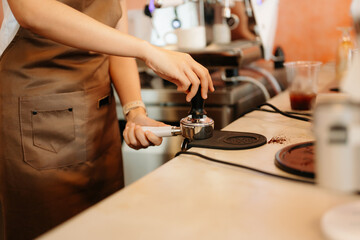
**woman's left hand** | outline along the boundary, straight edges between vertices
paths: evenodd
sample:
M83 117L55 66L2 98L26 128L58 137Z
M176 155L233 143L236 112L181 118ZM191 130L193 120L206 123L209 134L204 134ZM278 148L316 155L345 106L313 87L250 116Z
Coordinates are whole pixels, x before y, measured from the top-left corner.
M146 148L150 146L159 146L162 142L162 138L157 136L153 133L149 131L144 132L140 126L167 126L163 122L156 121L148 117L147 116L145 110L142 108L136 108L129 112L126 118L127 122L123 135L125 141L128 146L132 148L137 150L142 148Z

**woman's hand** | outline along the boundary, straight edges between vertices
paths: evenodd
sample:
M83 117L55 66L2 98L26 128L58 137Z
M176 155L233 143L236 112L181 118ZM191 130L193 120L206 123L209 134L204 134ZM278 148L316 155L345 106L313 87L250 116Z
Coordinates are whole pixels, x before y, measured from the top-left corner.
M162 143L162 138L157 136L149 131L144 132L140 126L166 126L166 124L154 120L146 116L146 111L142 108L137 108L132 110L131 110L127 116L127 123L123 135L126 144L132 148L137 150L142 148L146 148L150 146L159 145Z
M207 69L195 61L189 54L162 49L151 45L149 45L147 53L145 59L145 63L158 75L164 79L169 81L177 85L177 90L187 93L186 99L189 103L192 98L196 95L199 85L201 85L201 94L204 99L206 99L208 90L212 92L215 90L209 73Z

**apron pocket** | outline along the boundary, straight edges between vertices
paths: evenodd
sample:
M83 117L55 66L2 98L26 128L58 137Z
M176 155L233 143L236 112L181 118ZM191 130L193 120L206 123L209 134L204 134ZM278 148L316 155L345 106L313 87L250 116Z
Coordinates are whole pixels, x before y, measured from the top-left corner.
M32 111L32 119L33 141L34 145L38 147L52 152L57 153L64 147L75 139L75 135L74 120L72 108L63 110L47 111Z
M85 116L85 96L84 92L75 92L71 93L63 93L51 95L28 97L20 97L20 120L22 145L24 156L24 161L37 170L58 168L77 164L86 161L86 142L85 129L86 125Z

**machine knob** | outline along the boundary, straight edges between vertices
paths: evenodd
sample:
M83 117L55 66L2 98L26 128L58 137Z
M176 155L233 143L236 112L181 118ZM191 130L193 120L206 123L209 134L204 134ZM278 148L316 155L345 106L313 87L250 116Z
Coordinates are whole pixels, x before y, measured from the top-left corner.
M239 24L239 17L237 15L233 14L232 13L229 17L225 17L226 22L230 29L232 30L236 28Z

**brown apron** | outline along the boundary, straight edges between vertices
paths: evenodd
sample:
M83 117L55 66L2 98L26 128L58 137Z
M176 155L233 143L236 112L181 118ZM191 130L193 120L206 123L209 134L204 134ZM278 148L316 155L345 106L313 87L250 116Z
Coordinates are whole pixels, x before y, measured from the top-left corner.
M73 216L123 187L123 175L121 153L121 142L109 74L109 66L108 57L101 54L76 49L59 44L35 34L21 27L16 36L0 58L0 206L2 205L5 239L32 239ZM61 0L66 4L110 26L114 27L121 16L120 0Z

